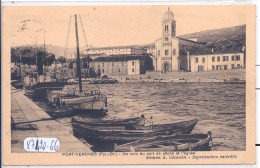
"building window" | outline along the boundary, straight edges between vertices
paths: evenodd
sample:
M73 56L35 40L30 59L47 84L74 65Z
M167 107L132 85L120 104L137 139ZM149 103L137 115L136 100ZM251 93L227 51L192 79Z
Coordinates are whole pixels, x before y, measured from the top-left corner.
M233 54L232 56L232 61L236 60L235 59L235 56Z
M215 57L212 57L212 62L215 62Z
M165 41L168 41L169 40L168 37L165 37Z
M217 59L218 62L220 62L220 56L218 56Z
M104 63L102 63L102 64L104 68Z
M168 50L165 50L165 55L168 55Z
M221 70L221 65L217 65L216 68L216 70Z
M237 64L237 69L240 69L241 68L240 64Z
M215 70L215 66L213 64L212 66L212 70Z
M223 68L224 66L224 70L227 70L228 65L224 65Z
M231 65L232 69L236 69L235 68L234 64ZM232 57L233 57L233 56L232 55Z
M104 73L104 69L102 69L102 73Z
M223 56L223 61L228 61L229 59L229 57L227 56Z
M134 66L134 62L132 62L132 66Z
M240 55L237 55L236 58L237 61L240 61Z
M176 55L176 49L173 49L173 55Z
M158 56L160 56L160 50L158 50Z
M205 58L203 56L202 61L204 64L205 62Z
M118 72L120 72L120 69L118 69Z
M198 57L196 57L196 63L200 62L199 61Z
M168 32L168 25L165 25L165 32Z
M132 72L134 72L134 68L132 68Z

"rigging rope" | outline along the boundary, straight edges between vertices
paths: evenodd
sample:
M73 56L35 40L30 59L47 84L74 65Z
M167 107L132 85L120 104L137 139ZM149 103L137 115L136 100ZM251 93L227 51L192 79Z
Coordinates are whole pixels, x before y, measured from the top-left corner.
M79 15L79 19L80 21L83 34L86 45L88 51L88 45L86 36L83 25L81 17L81 15Z
M71 19L72 15L70 15L69 24L67 36L65 49L64 53L64 57L66 57L68 50L68 42L70 31Z

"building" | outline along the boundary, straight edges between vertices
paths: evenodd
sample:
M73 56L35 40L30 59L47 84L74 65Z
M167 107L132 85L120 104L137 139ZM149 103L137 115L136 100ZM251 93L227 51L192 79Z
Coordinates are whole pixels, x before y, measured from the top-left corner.
M141 47L137 45L133 45L131 46L122 46L108 47L90 48L84 51L83 54L88 55L93 58L95 57L96 58L100 56L118 55L126 54L124 55L131 54L142 54L144 53L144 49Z
M116 56L103 57L99 57L95 59L92 63L94 67L95 72L101 74L101 76L105 75L110 76L132 75L143 74L152 67L152 62L151 58L147 55L114 55Z
M133 57L144 53L150 56L152 60L152 70L161 72L184 71L190 72L218 70L224 70L245 68L245 29L245 25L213 30L207 30L203 32L199 32L178 36L176 36L176 23L173 12L168 9L164 14L162 18L162 28L161 37L150 44L138 46L139 45L125 46L95 48L91 48L83 52L83 55L88 55L96 61L95 65L99 65L98 71L99 69L102 74L116 75L135 74L142 74L144 70L132 69L129 62L133 60L139 61L141 67L143 62L137 57L134 59ZM101 61L104 66L104 68L100 65ZM105 57L109 57L106 60ZM122 67L123 65L127 67Z
M199 55L190 55L190 61L191 59L190 69L192 72L205 71L225 70L237 69L241 69L244 68L244 53L240 53L219 54L215 54Z
M194 72L197 71L220 70L243 68L245 67L245 53L241 51L244 50L245 44L245 38L239 35L233 36L237 39L232 38L234 37L229 34L221 35L225 38L217 37L214 39L210 39L211 34L205 33L211 41L206 42L200 41L198 37L186 38L176 36L176 22L173 14L169 9L164 15L162 19L162 37L154 42L154 51L151 44L147 49L147 53L152 53L153 62L153 66L155 71L161 71L165 72L174 71L190 71ZM217 52L214 51L214 47L217 48ZM190 35L183 35L187 37ZM232 39L225 39L229 37ZM224 42L220 41L219 39L223 40Z

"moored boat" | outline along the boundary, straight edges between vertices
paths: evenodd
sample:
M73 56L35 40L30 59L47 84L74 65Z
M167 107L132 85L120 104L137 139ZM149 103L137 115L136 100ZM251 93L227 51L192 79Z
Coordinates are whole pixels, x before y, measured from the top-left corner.
M224 80L224 83L227 84L243 84L247 82L244 80L242 80L238 78L231 78L228 80Z
M164 124L158 124L154 125L154 124L148 126L140 125L131 126L130 130L131 129L140 130L147 130L162 131L160 130L168 131L181 130L181 131L183 134L187 134L191 133L191 132L197 123L198 121L198 119L194 119L190 120L182 121L172 123Z
M114 152L139 152L158 151L162 151L160 152L169 151L203 151L210 150L212 146L212 138L210 130L207 134L183 134L177 135L179 134L164 136L159 136L146 139L139 140L121 145L117 146L116 144L115 147Z
M46 98L48 97L48 93L51 91L56 90L62 90L66 84L67 83L59 82L44 82L40 83L37 83L30 88L28 88L27 93L31 93L30 94L33 99L38 98Z
M72 88L72 90L68 90L56 91L50 92L48 96L48 104L56 105L57 107L61 108L65 107L66 108L72 108L72 110L77 112L82 111L90 113L99 113L104 114L107 110L107 97L104 95L98 90L91 90L87 91L82 89L82 81L81 68L81 64L79 46L78 32L77 15L74 15L75 19L75 24L77 51L77 60L76 58L77 66L77 70L78 82L79 86L77 90L77 88Z
M102 127L102 129L99 129L99 127L92 126L85 124L80 123L78 122L74 122L72 119L72 125L73 131L75 135L82 135L84 138L89 139L93 139L99 141L104 141L108 142L121 144L129 142L153 137L157 136L170 135L177 133L190 133L199 120L196 119L194 120L189 120L185 122L183 122L185 121L173 123L177 126L173 127L168 127L160 126L162 127L157 126L157 129L147 129L149 127L139 127L135 125L127 125L126 124L125 129L116 129L109 127ZM181 125L177 127L178 123ZM133 127L136 126L136 128ZM140 129L135 129L138 128Z
M82 116L76 116L72 117L72 123L76 123L88 126L88 127L92 127L100 130L103 129L124 129L129 126L144 126L145 122L145 120L144 115L141 115L141 117L136 117L124 119L105 120L98 119L82 118Z

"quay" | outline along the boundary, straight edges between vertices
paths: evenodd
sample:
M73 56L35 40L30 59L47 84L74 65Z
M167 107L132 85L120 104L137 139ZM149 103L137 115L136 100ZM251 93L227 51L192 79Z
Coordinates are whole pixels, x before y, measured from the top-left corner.
M59 139L60 143L60 147L58 152L92 152L91 148L90 150L91 145L82 142L73 135L71 128L68 126L64 125L53 119L42 109L31 100L23 94L24 91L16 88L12 87L11 92L11 105L12 127L12 133L11 138L12 152L20 153L25 152L23 145L24 145L24 140L28 137L36 137L55 138Z

